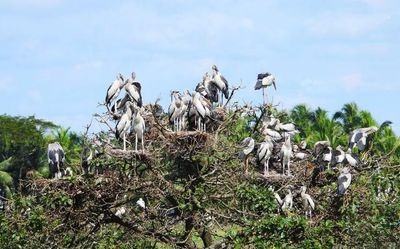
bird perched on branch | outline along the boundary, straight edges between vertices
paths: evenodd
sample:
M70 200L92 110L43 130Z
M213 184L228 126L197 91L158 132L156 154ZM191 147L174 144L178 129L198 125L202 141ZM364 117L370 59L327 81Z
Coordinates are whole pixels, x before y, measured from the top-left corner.
M132 72L131 77L126 80L125 85L125 90L131 101L136 105L140 107L142 107L143 103L142 104L141 85L138 81L135 81L136 77L136 73Z
M117 75L117 79L113 81L113 83L109 86L105 99L105 103L106 105L110 105L112 101L116 99L118 96L120 91L124 85L124 81L123 77L121 73L118 73Z
M348 167L345 167L340 171L341 173L338 178L337 185L338 185L337 189L337 193L339 196L343 196L348 188L350 186L352 177L350 171Z
M371 126L371 127L355 129L353 132L352 131L349 137L349 148L352 149L355 147L357 147L359 151L363 151L365 149L367 142L367 137L371 134L377 131L379 129L375 126Z
M134 107L134 111L132 121L132 125L131 123L132 130L135 135L135 151L139 151L137 149L138 145L138 141L140 138L141 142L141 146L142 152L144 151L144 138L145 126L145 122L140 112L141 110L140 108L136 107Z
M265 105L267 102L265 91L265 89L269 86L273 85L276 91L275 77L271 74L268 72L264 73L262 73L258 74L257 79L257 81L255 87L254 86L255 90L263 89L263 104Z
M244 172L247 176L248 172L248 160L249 154L253 151L255 146L255 142L253 138L249 137L246 137L240 144L240 146L242 150L240 151L239 156L240 159L244 160Z
M48 146L48 155L49 171L51 175L52 178L54 178L58 179L62 177L64 171L63 167L65 160L65 153L62 147L58 142L53 142L55 143L50 143Z
M290 140L290 136L287 136L285 141L281 148L280 154L280 158L282 166L282 174L285 175L285 168L287 168L287 171L288 175L292 175L290 173L290 159L292 155L292 148Z
M337 166L335 165L340 164L344 162L345 158L345 153L340 145L338 145L334 151L332 153L332 167Z
M221 97L220 102L222 106L223 103L223 97L224 95L227 100L229 96L229 86L227 81L221 74L217 66L213 64L212 69L213 72L212 77L212 81L215 82L216 85L219 91L221 91Z
M305 215L306 219L307 217L311 218L312 214L312 210L316 209L315 208L315 204L310 195L305 193L306 192L306 188L307 187L303 186L301 188L301 195L303 202L303 206L305 210Z
M257 158L259 162L263 164L264 168L263 174L266 176L269 174L269 161L273 151L273 144L272 139L268 136L266 136L264 142L261 143L258 149L257 154Z
M122 135L123 141L123 149L125 152L126 148L126 134L128 130L129 130L131 126L132 112L133 103L129 101L127 101L125 107L125 112L121 117L117 123L115 128L116 134L115 134L117 139L121 138Z
M197 123L197 129L200 131L206 131L206 119L210 117L211 113L210 109L211 107L211 103L197 92L195 90L192 95L192 101L189 112L189 116L191 117L195 116L195 123Z

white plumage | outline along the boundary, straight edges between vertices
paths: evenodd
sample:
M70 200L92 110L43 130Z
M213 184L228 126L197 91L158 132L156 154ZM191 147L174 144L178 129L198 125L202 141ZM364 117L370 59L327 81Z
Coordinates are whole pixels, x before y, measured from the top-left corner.
M105 103L108 105L110 105L112 101L116 99L118 96L121 89L124 85L124 81L123 77L119 72L117 75L117 79L113 81L113 82L109 87L106 94Z
M224 95L227 100L229 96L229 92L228 88L229 88L227 80L223 77L219 71L219 70L216 65L213 65L212 68L213 72L212 77L212 79L215 83L217 87L221 92L221 105L223 102L223 97Z
M241 150L238 157L244 160L244 168L245 174L248 174L248 158L249 154L253 151L255 146L255 142L253 138L249 137L247 137L240 143Z
M140 108L136 108L134 114L132 121L132 128L133 132L135 135L135 151L137 151L138 143L139 138L141 141L141 145L142 153L144 150L144 138L145 126L145 122L140 112L141 110Z
M140 208L145 209L146 209L146 205L144 200L141 198L139 198L136 203Z
M338 178L337 185L338 185L337 194L340 196L344 195L351 183L351 179L352 177L348 167L346 167L340 170L341 173Z
M282 174L285 175L285 168L287 168L287 172L289 176L290 174L290 159L292 155L292 148L290 140L290 137L287 137L284 143L281 148L280 154L280 158L282 166Z
M127 132L130 128L131 127L132 111L131 106L132 108L132 102L128 101L125 106L125 112L121 117L116 125L116 138L119 139L122 135L123 141L123 149L125 152L126 148L126 134Z
M288 193L283 200L282 203L281 209L284 211L292 209L293 203L293 197L290 189L287 189Z
M269 87L269 86L273 85L276 91L275 77L271 74L268 72L264 73L262 73L258 74L256 84L254 88L256 90L258 90L262 88L263 92L263 101L264 105L266 103L266 99L265 88Z
M356 129L352 132L351 133L349 137L349 148L352 149L355 147L357 147L359 151L363 151L365 149L367 142L367 137L378 130L378 128L374 126L369 127Z
M306 192L306 188L307 187L303 186L301 188L301 196L303 201L303 205L305 210L305 216L311 218L312 214L312 210L316 209L315 208L315 204L310 195L305 193Z
M264 168L264 176L267 176L269 173L269 161L273 151L273 144L271 138L267 136L265 139L265 141L261 143L257 152L257 157L259 162L263 164Z

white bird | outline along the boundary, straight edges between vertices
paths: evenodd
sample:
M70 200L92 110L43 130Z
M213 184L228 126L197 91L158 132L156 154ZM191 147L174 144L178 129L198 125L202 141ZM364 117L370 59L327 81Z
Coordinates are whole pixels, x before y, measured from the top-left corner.
M124 94L126 95L124 97L119 99L112 105L111 110L112 113L117 114L121 113L125 107L126 103L126 102L130 100L130 98L128 94Z
M171 101L172 99L169 109L169 121L174 124L174 127L176 131L180 131L182 126L182 118L184 117L187 107L182 100L180 95L178 91L174 91L172 92L171 93Z
M139 198L136 202L137 205L141 208L145 210L146 209L146 205L144 200L141 198Z
M264 127L262 131L262 134L266 136L270 136L274 141L278 141L282 139L282 135L278 132L272 129L265 127Z
M330 169L330 165L332 160L332 148L329 146L325 148L322 154L322 161L328 164L327 165L328 170Z
M65 161L65 153L62 147L58 142L53 142L55 143L50 143L48 146L48 155L49 171L51 175L52 178L56 178L57 179L62 177L63 167L63 165Z
M219 70L216 65L213 65L212 68L213 72L212 77L212 79L215 83L217 87L221 92L221 106L223 103L223 94L227 100L229 96L229 92L228 88L229 88L227 80L223 77L219 71Z
M244 172L247 176L248 172L248 158L249 154L253 151L255 146L255 142L253 138L249 137L245 138L240 144L241 149L242 149L239 154L239 158L244 160Z
M333 152L332 155L332 165L335 166L335 165L343 163L343 162L345 159L345 153L340 145L339 144Z
M312 210L316 209L315 208L315 204L310 195L305 193L306 192L306 188L307 187L303 186L301 188L301 196L303 200L303 206L305 210L305 216L311 218L312 214Z
M300 147L299 145L300 149L305 150L307 147L307 142L304 140L300 142Z
M298 158L296 159L302 160L306 158L307 156L307 154L303 152L299 152L295 153L295 158Z
M132 130L135 135L135 151L139 151L137 149L138 145L138 141L140 138L141 142L141 146L142 152L144 151L144 138L145 126L145 122L140 112L142 110L139 108L135 107L132 122Z
M106 94L105 103L108 105L110 105L113 100L117 98L121 89L124 85L124 80L122 74L118 73L117 75L117 79L113 81L113 82L109 87Z
M116 129L115 127L116 133L116 138L119 139L122 135L123 141L123 149L125 152L126 148L126 134L128 130L129 130L131 126L132 112L132 102L128 101L125 106L125 112L121 117L116 125Z
M285 168L287 168L288 175L290 175L290 159L292 155L292 148L290 140L290 136L288 136L285 141L281 148L280 154L280 158L282 166L282 174L285 175Z
M290 123L282 124L278 118L275 125L275 130L279 131L288 132L292 132L297 131L295 125L292 123Z
M374 126L369 127L356 129L353 131L351 133L349 137L349 148L352 149L355 147L357 147L359 151L363 151L365 149L367 142L367 137L378 130L378 127Z
M338 178L337 184L338 186L337 193L339 196L343 196L350 185L352 176L351 175L348 167L345 167L340 171L341 173Z
M263 127L267 128L271 127L274 127L278 121L279 120L272 115L268 115L270 116L266 116L263 121Z
M206 118L209 118L211 113L210 108L211 108L211 104L208 100L201 96L199 92L194 92L192 95L192 103L190 111L192 113L189 115L194 115L196 119L197 123L197 129L200 130L206 131L206 126L205 121L206 123Z
M123 207L118 208L118 209L115 213L116 216L120 218L122 218L122 217L126 212L126 208L122 206Z
M257 79L256 85L255 86L255 90L258 90L262 88L263 92L263 102L265 105L267 101L266 99L265 88L267 88L269 86L273 85L276 91L275 77L271 74L268 72L265 73L262 73L258 74Z
M283 201L277 192L275 192L273 187L272 186L268 186L270 187L268 188L270 192L271 191L274 195L274 197L278 205L277 211L279 212L279 210L282 205Z
M350 148L349 147L345 154L345 161L350 165L353 167L357 166L357 165L359 162L358 158L353 154Z
M273 143L271 138L267 136L266 135L264 142L261 143L258 149L257 154L258 161L263 164L264 168L264 176L267 176L269 173L269 161L273 151Z
M141 89L141 85L139 82L135 81L136 77L136 73L132 72L131 77L126 80L125 85L125 90L127 94L130 98L137 106L142 107L143 102L142 101Z
M284 211L286 211L292 209L293 203L293 197L290 189L287 189L288 193L283 200L282 203L281 209Z

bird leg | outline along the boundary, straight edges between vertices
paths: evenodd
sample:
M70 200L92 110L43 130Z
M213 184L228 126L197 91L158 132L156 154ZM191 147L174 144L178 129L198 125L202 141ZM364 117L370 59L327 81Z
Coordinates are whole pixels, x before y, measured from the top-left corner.
M141 143L142 145L142 152L144 152L144 136L142 135Z
M263 105L267 104L266 103L265 98L265 88L262 88L263 94Z
M126 151L126 136L124 132L123 137L123 150Z
M248 175L248 156L246 156L245 163L245 175Z
M270 175L269 174L269 164L268 166L269 162L269 159L265 161L264 164L264 176Z
M136 132L135 137L135 152L137 152L138 141L138 137Z

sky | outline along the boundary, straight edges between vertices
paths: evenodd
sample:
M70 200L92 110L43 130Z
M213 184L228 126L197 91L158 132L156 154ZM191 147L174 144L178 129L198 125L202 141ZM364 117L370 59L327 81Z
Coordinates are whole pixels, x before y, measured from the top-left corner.
M210 71L212 65L216 64L231 86L242 86L241 90L236 93L236 99L241 104L261 104L262 92L253 90L258 73L268 71L276 76L277 91L268 88L268 94L281 109L289 109L297 104L305 103L313 108L320 107L329 111L331 115L346 103L355 101L361 109L369 110L379 123L391 119L395 132L400 135L400 76L400 0L338 0L334 1L294 0L213 1L183 0L136 1L60 0L0 0L0 114L19 115L23 116L34 115L79 132L90 122L93 113L105 111L97 104L104 101L106 90L120 71L127 78L133 70L142 85L143 102L150 103L161 97L161 105L168 107L171 90L193 89L206 71Z

